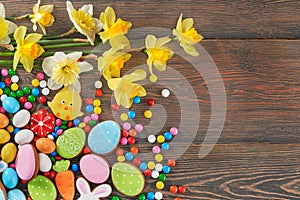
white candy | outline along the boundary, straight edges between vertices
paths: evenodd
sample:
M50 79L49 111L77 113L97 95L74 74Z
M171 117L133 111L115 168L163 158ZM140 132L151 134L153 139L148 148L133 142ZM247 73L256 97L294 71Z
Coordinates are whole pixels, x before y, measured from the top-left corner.
M41 88L45 88L47 86L47 82L45 80L41 80L43 81L40 81L39 85Z
M163 194L160 192L156 192L155 195L155 199L160 200L163 198Z
M8 95L5 94L1 95L1 101L3 101L7 96Z
M23 109L19 111L14 115L12 122L15 127L20 128L21 128L28 124L30 120L30 116L31 116L29 111L25 109Z
M155 143L156 142L156 138L155 135L149 135L148 138L148 142L151 143Z
M17 75L13 75L11 78L11 80L13 83L17 83L19 81L19 77Z
M155 170L159 171L158 172L162 171L163 167L163 165L159 163L157 163L155 167Z
M153 170L151 174L152 178L157 179L159 176L159 172L155 170Z
M52 163L49 157L48 155L47 157L47 155L43 153L39 153L39 155L38 153L39 157L40 171L42 172L46 172L50 171L52 167Z
M47 88L43 88L42 90L42 94L45 96L49 94L50 92L51 91Z
M165 97L169 97L170 93L171 92L167 89L163 89L161 93L162 96Z
M33 140L34 136L34 134L31 130L27 129L22 129L24 130L20 130L15 136L14 139L17 144L21 145L29 143Z
M94 87L98 89L102 88L102 84L103 85L101 81L96 81L94 85L96 86Z
M48 133L47 138L48 138L52 140L54 140L54 139L53 135L49 134Z

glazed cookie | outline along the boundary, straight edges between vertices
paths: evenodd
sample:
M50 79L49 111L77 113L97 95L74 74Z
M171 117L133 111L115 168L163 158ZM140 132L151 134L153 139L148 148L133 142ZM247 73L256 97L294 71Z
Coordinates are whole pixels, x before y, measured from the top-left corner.
M39 170L39 158L36 150L34 146L30 144L27 144L20 146L16 159L15 164L17 173L19 177L23 180L29 180L36 176Z
M41 175L37 175L36 177L28 182L28 190L30 197L31 195L32 200L55 200L57 196L57 192L55 186L50 179L47 178Z
M135 196L139 194L143 191L145 183L144 175L143 174L139 169L132 165L127 163L117 163L113 165L111 173L112 180L114 185L119 192L127 196L131 196L131 197Z
M88 183L84 178L81 177L77 179L76 184L77 189L81 195L78 200L99 200L99 198L103 198L107 197L111 194L112 190L111 186L107 184L104 184L97 186L92 192Z
M119 143L121 135L120 132L120 127L117 122L112 121L108 120L110 121L105 121L98 124L91 130L88 136L88 145L91 150L95 153L103 155L103 154L107 154L111 152L116 148Z
M55 180L56 185L59 192L63 198L65 200L73 200L75 195L75 176L73 172L74 171L69 170L67 171L65 171L57 173Z
M108 178L110 174L110 170L109 165L106 159L100 156L93 154L90 154L83 156L80 161L80 167L82 175L88 180L93 183L97 184L105 182Z
M26 200L26 197L24 193L19 189L14 189L12 190L11 190L7 193L8 199L9 200Z
M86 136L85 132L80 128L76 127L66 130L62 135L61 134L58 138L56 142L56 149L59 155L63 157L64 158L70 159L75 157L79 154L80 154L85 144Z
M6 190L4 186L1 182L0 180L0 200L6 200L7 199L7 195Z

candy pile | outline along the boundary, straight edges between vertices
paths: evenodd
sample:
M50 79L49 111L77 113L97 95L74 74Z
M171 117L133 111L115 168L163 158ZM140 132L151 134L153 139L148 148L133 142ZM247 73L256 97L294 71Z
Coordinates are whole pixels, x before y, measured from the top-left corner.
M90 200L109 197L114 200L121 199L116 195L112 195L116 190L125 197L142 200L163 199L163 192L168 175L176 164L174 158L164 162L163 152L170 149L170 142L180 131L175 127L171 127L169 131L157 136L153 135L148 135L148 142L153 145L152 150L154 161L145 162L139 158L139 149L136 145L140 139L136 136L144 130L143 124L132 124L127 120L136 118L136 113L132 108L126 113L119 115L123 125L111 120L104 121L100 119L101 110L102 82L98 81L95 84L95 97L86 98L83 105L80 95L66 87L56 92L52 101L48 101L50 92L44 74L39 72L29 85L21 88L19 82L19 77L13 69L1 69L0 90L1 99L0 108L0 135L1 153L0 170L1 174L0 191L0 199L39 200L53 200L61 198L71 200L78 197L82 200ZM152 116L151 107L155 105L155 99L148 99L146 103L148 107L143 116L149 120ZM144 192L144 188L148 178L156 180L156 190ZM186 190L184 186L179 186L172 185L169 190L173 194L177 193L184 194ZM111 167L105 156L115 153L116 157L115 162ZM137 96L133 98L133 104L141 104L141 98ZM165 88L161 94L165 97L170 96L170 91ZM112 111L116 113L120 108L117 104L112 104ZM90 182L96 187L91 189ZM36 110L37 106L42 107Z

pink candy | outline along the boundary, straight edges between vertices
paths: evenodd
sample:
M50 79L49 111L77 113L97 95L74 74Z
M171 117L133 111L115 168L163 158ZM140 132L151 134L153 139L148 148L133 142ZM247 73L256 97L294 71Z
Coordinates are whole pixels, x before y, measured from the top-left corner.
M56 123L56 126L61 126L62 124L62 120L61 119L57 119L55 123Z
M120 141L120 142L122 145L126 145L128 141L126 137L122 137Z
M141 124L137 124L135 125L135 129L137 132L141 132L143 129L143 125Z
M173 127L170 129L170 133L174 136L178 134L178 129L176 127Z
M155 154L161 153L160 152L161 150L159 146L155 146L152 148L152 152Z
M96 114L92 114L91 117L92 120L98 120L99 118L100 117Z
M130 130L131 126L132 125L128 122L126 122L123 124L123 128L126 130Z
M26 102L24 105L25 109L30 110L32 107L33 106L31 102Z
M37 72L36 78L41 81L42 80L44 79L44 74L40 72L38 74Z
M2 107L0 107L0 113L6 113L5 109Z
M91 117L87 116L85 116L83 120L87 125L91 119Z
M1 72L2 77L3 76L7 76L8 74L8 70L6 69L2 69Z

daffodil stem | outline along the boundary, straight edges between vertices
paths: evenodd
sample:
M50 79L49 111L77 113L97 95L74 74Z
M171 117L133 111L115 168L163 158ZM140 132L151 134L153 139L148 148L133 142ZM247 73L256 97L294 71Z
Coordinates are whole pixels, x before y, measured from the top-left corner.
M73 28L68 31L59 35L45 36L44 35L42 39L45 40L58 39L69 36L77 32L77 30Z
M11 20L21 20L28 19L31 17L29 16L31 15L27 14L25 15L24 15L16 17L7 17L4 19Z
M0 66L13 66L13 60L0 60ZM35 60L35 64L42 64L42 61L40 60Z
M43 46L44 49L55 49L62 48L77 47L89 47L91 46L90 43L82 42L77 42L79 43L64 44L48 45Z

